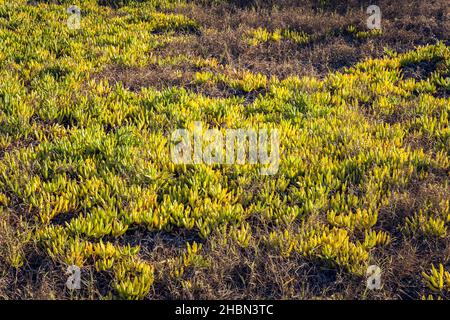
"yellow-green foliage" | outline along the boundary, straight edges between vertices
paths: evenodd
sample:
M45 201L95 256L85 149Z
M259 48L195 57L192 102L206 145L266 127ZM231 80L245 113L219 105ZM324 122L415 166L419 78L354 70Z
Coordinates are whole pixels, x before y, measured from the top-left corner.
M247 71L236 73L232 75L220 74L215 74L209 70L204 72L198 72L195 74L194 81L199 84L216 84L220 83L225 85L231 88L242 91L246 93L262 89L266 89L270 81L268 80L267 76L259 74L253 74Z
M287 40L292 42L296 44L305 44L311 42L311 36L310 36L304 32L291 30L287 29L276 29L275 31L271 32L263 28L259 28L249 32L248 39L249 44L253 46L263 43L270 42L270 41L277 42L283 40Z
M346 268L350 272L361 275L365 272L365 268L368 262L370 249L375 247L388 245L390 241L390 237L387 233L374 231L366 232L363 241L352 242L350 239L350 234L347 230L338 228L330 228L326 226L321 226L310 229L302 228L296 236L291 234L286 230L283 232L272 232L269 237L268 244L278 248L284 256L288 256L293 252L297 252L309 258L318 259Z
M449 167L449 100L435 94L449 86L445 76L450 64L450 48L442 44L419 48L415 51L376 60L370 59L342 72L331 73L324 79L291 77L281 80L243 70L234 72L226 66L217 66L217 62L196 57L173 57L162 60L153 57L153 49L201 27L186 17L156 11L171 6L169 2L151 1L115 10L92 1L82 1L82 29L68 30L66 8L62 5L49 4L27 5L25 0L2 2L0 12L0 208L31 218L34 230L32 237L45 251L49 259L64 266L73 264L111 272L113 279L110 287L113 294L130 300L148 296L158 267L141 258L139 246L116 244L127 232L138 229L171 232L175 229L196 231L208 244L212 233L222 233L244 248L253 245L255 236L251 219L255 217L273 229L265 244L285 257L294 254L359 275L364 273L374 248L390 245L391 237L379 224L380 210L388 205L393 192L406 189L411 183L426 179L432 172L447 176ZM170 158L170 131L181 128L191 128L195 120L219 129L268 127L279 129L281 154L279 172L273 176L260 176L258 166L175 165ZM210 98L177 87L160 91L152 88L131 91L118 84L90 79L108 65L144 66L150 63L171 63L188 60L199 66L218 67L211 71L200 71L194 79L199 85L221 84L245 93L256 92L258 97L247 105L242 97ZM448 202L438 211L421 211L408 218L401 227L412 233L419 232L438 237L444 236L449 222ZM170 262L170 277L181 278L185 268L203 268L208 262L197 243L188 243L186 252ZM402 66L438 58L444 67L425 80L403 79ZM308 42L308 35L283 30L272 33L260 29L254 33L254 42L289 40L299 43ZM407 142L412 138L430 141L431 148L410 147ZM408 116L397 121L382 121L400 110L408 110ZM21 267L21 252L9 252L12 266ZM182 286L190 287L189 281L185 279Z
M15 226L10 225L8 220L11 219L11 214L7 212L0 210L0 230L1 240L0 257L1 261L6 262L7 265L13 268L18 269L24 265L26 259L24 249L32 240L33 235L32 230L29 229L24 218L20 217L19 221L15 221Z
M431 267L430 273L422 272L423 279L429 289L436 293L443 295L450 293L450 272L446 271L443 265L439 263L439 267L437 269L433 264ZM432 294L428 298L433 299ZM438 298L442 298L439 295Z
M372 37L374 37L382 35L383 33L382 29L374 29L366 31L359 31L355 26L351 25L349 27L348 25L347 32L349 33L355 37L359 39L364 39Z

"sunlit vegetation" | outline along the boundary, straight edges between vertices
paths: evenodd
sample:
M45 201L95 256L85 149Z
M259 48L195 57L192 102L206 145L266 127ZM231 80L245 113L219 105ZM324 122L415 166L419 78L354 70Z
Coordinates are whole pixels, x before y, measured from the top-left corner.
M134 299L151 298L155 281L169 281L192 293L198 284L191 278L193 272L207 269L213 263L210 249L232 243L241 249L266 250L287 260L297 255L305 262L339 271L363 282L367 266L378 262L380 254L396 260L393 244L400 240L424 238L439 242L449 238L449 182L450 48L441 42L401 54L387 52L385 58L364 60L352 67L329 73L324 79L292 76L282 79L218 64L215 60L178 56L162 58L155 56L154 51L168 43L201 32L201 26L192 18L168 11L178 4L174 1L124 2L116 6L98 5L95 0L81 1L82 17L80 30L70 30L66 25L66 5L0 0L0 233L6 246L0 248L2 274L25 268L30 250L37 252L60 272L63 286L66 266L75 265L98 274L107 274L107 291L95 297ZM277 128L280 133L281 160L278 174L263 177L255 165L175 165L170 158L170 132L179 128L190 128L196 120L223 131L229 128ZM150 87L130 90L123 85L93 78L109 65L141 67L151 64L195 63L198 69L191 81L200 86L213 86L232 89L235 95L217 98L177 87L160 90ZM137 241L128 240L137 229L149 234L160 232L176 235L180 230L196 233L195 241L185 241L174 256L148 260ZM428 183L443 191L413 212L387 225L386 208L393 206L399 193L412 197L414 186ZM424 285L416 288L416 298L446 296L450 287L450 277L442 264L417 274ZM312 37L302 31L257 29L241 35L250 47L269 42L290 41L297 44L307 44ZM405 77L404 67L431 61L436 62L436 69L424 78ZM352 29L347 30L358 38L376 36L375 32Z
M359 31L355 26L351 25L347 27L347 32L353 36L359 39L363 39L367 38L374 37L381 35L383 31L381 30L383 29L377 29L377 28L370 30Z
M262 28L254 30L250 33L249 40L249 45L257 45L261 43L265 43L270 41L277 42L284 40L290 41L296 44L304 44L308 43L311 39L309 35L303 32L294 31L287 29L278 29L272 32L270 32Z
M430 272L424 272L422 273L424 281L429 288L434 292L438 294L438 299L447 296L450 290L450 273L444 269L444 266L440 263L438 269L432 264ZM431 294L430 297L434 297Z

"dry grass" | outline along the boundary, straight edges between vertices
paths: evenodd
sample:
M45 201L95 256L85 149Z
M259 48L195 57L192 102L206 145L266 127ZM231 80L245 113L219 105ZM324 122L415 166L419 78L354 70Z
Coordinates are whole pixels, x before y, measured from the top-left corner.
M358 39L347 32L347 27L353 25L361 30L365 30L365 22L368 16L365 11L367 5L362 1L349 1L345 6L339 1L333 1L323 8L317 8L317 1L306 2L300 5L293 1L277 1L276 7L267 2L237 1L240 7L232 3L222 3L210 6L193 3L179 6L169 12L186 15L198 22L201 27L199 34L187 35L158 48L155 53L159 58L177 57L181 55L206 59L217 59L220 65L230 69L245 70L283 79L291 75L323 77L329 72L351 66L357 62L369 57L382 57L386 48L401 53L420 45L428 44L448 38L450 27L448 20L449 10L447 2L443 0L436 1L403 1L399 2L379 1L382 12L382 35L365 39ZM132 68L128 69L121 66L111 66L93 77L99 79L105 78L113 82L121 81L132 90L150 86L158 88L176 86L182 86L197 92L201 92L200 88L192 86L192 75L198 68L187 63L183 65L153 65L140 69ZM300 30L313 36L311 43L301 45L286 41L264 43L256 46L249 46L244 35L250 31L262 27L272 32L278 28ZM213 88L212 92L206 91L205 94L213 96L229 96L233 94L224 88Z
M193 5L181 6L176 11L194 19L203 26L201 36L192 38L182 43L177 42L167 45L162 55L186 54L217 58L220 63L283 78L291 74L300 75L323 75L330 71L351 65L367 57L380 57L384 52L385 47L400 53L419 45L428 44L435 41L448 39L449 31L448 15L449 9L446 1L403 1L399 2L379 1L379 5L382 11L382 24L383 32L381 36L362 40L349 36L345 29L351 24L363 30L368 16L365 11L368 5L361 1L349 1L345 6L339 1L332 2L324 9L318 11L315 5L318 1L304 2L300 5L292 1L274 8L266 4L257 10L253 7L241 9L237 9L233 6L224 4L211 7ZM287 28L303 31L315 37L312 43L307 45L297 45L289 42L269 43L249 48L242 36L246 31L259 27L274 30L278 28Z

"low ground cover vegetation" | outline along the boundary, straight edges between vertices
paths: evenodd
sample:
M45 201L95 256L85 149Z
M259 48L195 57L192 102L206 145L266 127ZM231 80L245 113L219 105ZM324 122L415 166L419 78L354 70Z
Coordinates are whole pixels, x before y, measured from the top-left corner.
M450 53L446 1L400 1L400 5L383 2L383 31L367 31L365 5L343 6L330 1L268 4L239 2L121 1L44 1L0 0L0 298L96 299L101 298L142 299L192 298L327 299L381 298L444 299L450 296L450 208L449 177ZM175 164L170 157L172 131L191 127L200 120L206 129L277 128L280 140L279 169L274 175L260 175L260 165ZM366 289L366 270L372 264L382 269L382 287L373 291ZM68 266L78 266L81 271L81 289L71 291L66 285ZM80 29L68 28L68 6L74 4L81 9ZM411 20L413 9L421 14Z

